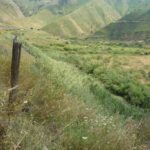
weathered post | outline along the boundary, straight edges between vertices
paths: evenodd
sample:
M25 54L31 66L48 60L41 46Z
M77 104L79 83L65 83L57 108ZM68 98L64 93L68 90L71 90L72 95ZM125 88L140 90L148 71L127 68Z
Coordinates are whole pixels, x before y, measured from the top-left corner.
M11 70L11 87L9 97L9 105L10 105L16 100L17 96L18 85L19 75L19 68L20 64L21 50L22 45L21 43L17 41L17 37L15 37L13 41L12 55Z

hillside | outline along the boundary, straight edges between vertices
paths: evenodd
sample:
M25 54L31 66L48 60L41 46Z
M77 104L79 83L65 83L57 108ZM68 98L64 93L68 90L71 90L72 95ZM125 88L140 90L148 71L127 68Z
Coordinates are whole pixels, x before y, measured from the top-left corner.
M59 35L68 37L83 36L81 35L87 36L113 22L114 22L119 19L140 7L147 6L150 2L150 0L143 0L145 1L139 0L126 0L128 1L122 0L105 0L107 1L101 0L91 0L91 1L80 7L76 10L69 14L51 23L43 28L46 31L54 35Z
M26 15L23 10L23 9L26 9L26 11L27 12L31 12L26 8L31 5L28 2L28 1L19 1L17 2L14 0L9 0L3 1L5 0L0 0L0 25L1 25L0 29L7 29L5 30L20 28L36 28L36 29L40 28L44 26L50 22L51 22L55 15L52 14L52 12L45 8L40 10L41 9L38 9L37 13L34 14L30 16L23 16ZM36 2L30 1L29 2L31 2L33 3L32 7L37 8L35 7L39 8L35 5L37 1L33 1ZM21 8L18 2L20 2L25 7ZM46 4L46 0L45 3L43 4Z
M111 6L119 12L122 16L126 15L126 14L131 12L138 8L139 7L144 6L142 5L146 6L148 6L146 5L150 3L150 0L106 0Z
M117 39L117 40L121 39L128 40L143 40L141 39L148 40L150 37L150 7L147 7L147 9L145 8L141 10L137 10L124 17L120 20L116 22L109 25L103 29L95 33L94 37L104 37L112 39Z
M61 8L63 7L63 8L69 5L69 7L71 7L75 5L79 6L80 5L85 3L89 0L37 0L39 1L35 0L14 0L14 1L20 8L24 14L26 16L30 16L36 13L41 10L46 9L44 8L49 8L50 10L58 13L58 12L63 11L65 10Z
M5 0L0 0L0 23L10 24L12 22L16 19L19 18L24 18L24 16L21 11L17 4L12 1L14 0L7 0L3 1Z
M75 36L88 35L96 30L101 28L110 23L120 18L121 17L117 11L115 10L103 0L93 0L80 7L76 10L69 14L44 27L43 29L48 32L54 34L52 35L70 36L68 37Z
M88 1L82 0L71 0L67 1L59 0L38 0L40 1L34 0L5 0L7 1L1 0L1 4L0 9L1 12L0 17L0 23L4 25L0 28L7 29L12 29L16 27L19 28L34 28L38 29L52 22L58 18L62 17L66 14L68 14L75 10L76 9L81 5L83 5ZM5 26L7 22L10 26ZM8 10L8 14L7 12Z
M22 19L16 19L16 22L13 23L13 25L18 27L21 28L30 29L28 28L32 29L30 28L34 29L32 28L37 29L39 29L51 22L59 16L57 16L55 15L48 10L46 9L42 9L44 10L37 11L39 12L35 14L30 17L26 17Z
M96 32L96 37L99 32L101 36L101 30L104 34L108 34L112 36L111 29L117 34L124 34L122 33L116 33L118 31L117 29L120 24L125 30L120 29L121 31L126 33L127 28L126 30L122 25L121 22L126 18L121 18L127 15L131 17L135 10L147 7L150 2L150 0L93 0L89 1L81 0L24 0L1 0L1 5L0 9L1 13L0 18L0 24L8 23L10 25L20 28L29 28L42 29L52 35L64 37L82 37L88 36ZM131 28L134 28L134 22L126 24L128 23L123 21L123 24L126 26L131 26ZM136 31L139 32L142 25L142 22L138 27L136 27ZM117 27L112 27L117 20L122 19L115 25ZM132 20L138 21L138 18L134 18L134 14ZM150 24L146 23L146 27ZM109 25L111 23L110 27L105 27ZM116 28L117 31L114 31L114 28ZM112 35L115 36L121 37L118 35ZM6 12L8 6L8 13ZM125 27L128 28L130 31L130 27ZM103 31L100 29L105 28ZM135 15L138 12L136 10Z
M55 1L51 0L50 1L46 0L37 0L39 1L35 0L14 0L14 1L19 7L25 16L30 16L36 13L43 8L47 6L45 5L56 5L58 1L59 0L53 0Z

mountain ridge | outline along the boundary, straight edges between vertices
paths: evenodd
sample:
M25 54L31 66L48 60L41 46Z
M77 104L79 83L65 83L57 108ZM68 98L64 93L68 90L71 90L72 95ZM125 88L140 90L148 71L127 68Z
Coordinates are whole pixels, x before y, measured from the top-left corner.
M114 40L146 40L150 39L150 8L148 5L146 10L146 8L138 10L127 15L118 21L114 23L112 23L94 34L93 37L100 38L106 38Z
M144 9L150 4L150 0L93 0L89 1L83 0L28 0L0 0L1 4L0 11L1 12L0 19L0 24L6 25L11 25L20 28L30 28L41 29L49 33L49 34L64 37L84 37L88 36L99 33L103 30L103 32L109 31L108 26L116 23L119 24L118 20L120 21L129 15L131 20L139 20L139 17L135 19L135 15L138 15L140 9ZM117 33L118 38L121 38ZM126 26L129 28L130 24ZM116 31L118 27L117 25L116 26Z

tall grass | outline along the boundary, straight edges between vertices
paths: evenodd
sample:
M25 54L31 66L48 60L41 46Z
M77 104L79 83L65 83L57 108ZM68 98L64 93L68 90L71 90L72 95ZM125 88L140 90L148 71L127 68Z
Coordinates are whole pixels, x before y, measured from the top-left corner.
M25 49L35 57L28 63L22 60L20 76L20 86L18 100L16 103L15 111L18 111L11 118L8 124L5 136L3 140L3 149L5 149L36 150L46 149L53 150L131 150L135 149L140 150L145 146L144 139L148 142L149 136L148 129L150 128L146 126L147 122L141 124L130 117L134 116L139 117L144 113L140 110L129 106L127 106L115 97L110 94L99 82L84 73L80 72L77 68L67 63L55 60L47 56L39 49L30 45L26 45ZM4 83L7 89L7 80L9 77L9 67L0 65L3 72L1 75L2 78L6 77L6 83ZM117 112L127 117L126 121ZM3 120L8 119L3 116L2 115ZM4 92L1 88L0 91ZM108 114L105 112L108 110ZM144 134L142 131L144 128ZM4 62L8 60L3 60ZM138 138L142 136L143 138Z
M99 109L101 109L103 104L103 108L107 110L107 112L112 113L116 113L118 112L127 117L128 116L140 117L143 113L143 111L139 109L126 104L120 100L118 99L120 98L115 97L104 88L102 84L98 83L98 81L83 73L73 66L67 63L61 61L57 61L47 56L41 51L37 48L32 46L32 47L26 49L31 50L31 53L35 56L39 58L38 63L42 66L43 72L47 72L50 76L54 76L55 81L73 96L83 100L85 102L94 107L99 107Z
M54 59L64 61L72 64L79 69L89 75L95 78L101 82L105 87L108 90L113 94L121 97L129 103L129 104L143 108L149 108L150 106L150 98L148 84L144 84L140 81L141 79L146 80L148 81L146 77L148 76L146 72L144 77L137 68L137 70L133 72L133 68L126 61L131 61L129 60L133 57L126 59L120 55L118 56L114 56L110 54L111 52L107 54L103 53L99 55L95 53L97 50L91 48L91 53L85 48L78 47L77 49L76 46L67 46L68 48L66 53L66 48L64 48L64 53L57 51L57 54L45 52L47 54ZM143 69L148 70L148 68L146 69L143 65ZM132 68L132 69L127 69L124 67ZM120 59L122 59L123 58L122 62ZM136 60L135 63L137 63ZM93 54L95 55L90 55Z
M74 150L92 149L95 150L102 149L106 150L119 149L125 150L127 149L131 150L135 147L137 139L137 134L138 124L134 123L132 120L128 120L125 126L120 122L120 118L118 115L114 116L106 116L99 112L97 109L90 106L81 101L70 96L66 93L64 89L55 82L54 77L47 75L47 73L41 70L42 66L39 66L39 78L32 88L31 92L28 92L24 100L28 102L23 105L19 105L24 109L21 110L28 110L25 112L21 112L12 117L7 129L5 140L5 149L19 149L23 150L38 149L42 149L45 147L49 149L56 150L69 150L67 149Z

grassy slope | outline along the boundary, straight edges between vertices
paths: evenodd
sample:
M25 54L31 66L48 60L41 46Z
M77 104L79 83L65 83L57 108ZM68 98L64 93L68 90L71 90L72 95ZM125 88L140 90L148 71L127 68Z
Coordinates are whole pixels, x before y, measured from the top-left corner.
M50 47L48 43L48 39L43 43L39 43L39 42L35 40L37 38L35 37L33 42L31 43L35 45L36 45L45 51L46 55L48 56L48 55L54 59L59 60L58 65L54 68L53 69L58 71L59 76L61 76L60 79L56 79L61 83L65 85L62 85L67 88L70 91L74 93L74 96L77 96L79 94L84 95L83 93L85 93L85 99L85 100L90 99L87 101L94 101L92 94L93 95L94 94L95 100L99 103L100 103L106 107L106 110L112 112L119 111L122 115L122 113L127 115L127 116L133 113L133 115L135 110L136 113L136 109L132 108L124 103L122 103L122 100L114 97L105 89L104 88L99 81L96 80L99 78L94 78L81 73L81 74L76 71L72 73L68 70L76 70L75 68L73 69L68 63L64 63L60 62L63 61L68 62L80 68L80 71L82 67L83 68L83 72L87 73L89 75L88 71L93 67L94 69L94 65L96 66L95 70L99 68L98 65L100 62L97 64L92 64L97 61L96 60L95 56L95 61L93 60L92 61L89 59L90 55L87 58L87 62L86 59L86 55L91 54L95 55L99 53L103 56L104 55L105 57L105 53L103 54L100 49L99 51L97 47L96 50L91 47L89 48L85 46L82 47L75 45L75 47L69 46L64 46L64 44L58 43L58 46L53 43L49 44L51 45ZM82 78L87 78L89 77L91 81L84 79L86 84L86 82L88 83L87 88L91 89L90 90L89 92L85 92L82 90L84 90L83 86L80 90L80 86L78 87L82 81ZM50 69L51 67L52 66L56 66L53 64L57 61L52 60L47 57L46 59L44 60L49 59L49 63L52 61L53 65L48 65ZM93 92L94 91L98 91L98 89L100 93L104 93L102 95L100 94L99 96L98 92L94 93ZM67 81L67 84L63 83L62 83L61 79ZM107 65L102 63L103 64L100 64L101 67ZM78 56L81 51L81 58ZM114 74L111 71L107 74ZM119 71L118 74L121 78L121 74ZM73 79L76 79L75 83L73 83ZM26 38L30 40L30 36ZM109 105L114 106L109 108ZM36 35L33 31L32 36L35 34ZM34 55L38 55L35 52L34 53ZM119 48L118 46L117 51L119 50L120 46ZM40 51L38 49L34 51ZM68 74L69 71L71 75ZM67 51L63 51L63 49L65 50ZM135 50L137 49L133 49L133 51ZM84 54L85 52L85 56L84 58ZM78 66L78 62L80 65ZM85 87L86 89L86 85L85 83ZM134 111L130 111L133 109ZM66 67L62 67L65 66L66 64ZM117 68L116 70L113 71L117 71ZM40 57L40 55L37 56ZM92 55L91 57L91 59L92 59ZM105 58L100 58L103 59ZM80 61L83 60L82 62ZM92 81L93 83L90 82Z
M13 24L16 26L23 28L32 28L39 29L43 27L54 20L54 19L58 18L58 17L54 15L49 11L47 9L43 9L45 10L42 10L35 14L30 17L22 18L24 19L17 19Z
M17 18L23 18L23 15L19 8L20 7L16 7L18 6L14 3L13 2L12 0L7 0L3 1L5 0L0 0L0 21L1 23L5 23L9 24L14 20Z
M109 4L121 14L121 16L125 15L128 11L130 6L129 7L128 1L122 0L106 0Z
M73 51L84 51L83 46L87 50L85 46L79 45L66 44L66 41L56 38L52 38L45 32L33 30L29 30L23 34L23 40L26 41L23 45L25 50L32 54L35 57L30 57L29 53L26 58L26 53L22 53L22 63L20 71L20 84L19 95L15 110L17 113L11 118L11 122L7 127L7 133L5 137L5 143L2 144L8 149L20 147L21 150L43 149L43 147L52 148L55 150L68 150L71 146L71 149L75 150L79 149L96 150L100 147L105 150L119 149L124 150L132 150L136 146L139 150L141 146L141 142L139 143L141 135L139 131L143 133L148 131L149 127L141 128L139 130L139 123L134 123L134 121L130 119L125 120L119 115L114 115L119 111L122 116L141 116L142 112L140 109L132 107L123 102L118 98L109 93L100 82L91 76L81 71L74 65L62 59L63 53L68 48L67 54L63 54L66 56L71 54L73 46ZM2 113L4 114L4 106L8 106L6 102L8 95L7 89L9 88L8 81L9 77L10 55L5 54L5 49L8 49L10 54L11 45L10 41L14 32L10 33L6 32L0 34L0 53L1 60L0 71L0 79L6 79L2 81L6 88L0 88L1 105L0 105ZM5 122L8 118L3 114L0 119ZM93 52L92 46L84 53ZM148 136L144 135L144 141L148 141ZM23 110L27 111L26 113L21 111ZM62 49L65 45L66 49Z
M0 7L1 14L0 19L1 17L2 22L6 21L10 23L11 21L11 25L23 28L25 27L30 28L38 28L36 29L42 28L46 31L53 35L72 37L80 36L84 35L88 35L96 31L117 20L122 16L134 8L135 4L141 5L141 0L138 1L138 3L134 1L119 1L115 0L111 1L107 0L107 1L102 0L98 1L99 0L94 0L87 2L82 1L76 6L67 6L63 7L60 11L64 11L64 14L58 15L58 11L59 7L50 7L52 4L51 0L46 7L47 1L41 1L38 2L34 1L25 1L15 0L16 4L10 5L7 4L9 1L5 1L5 2L1 0L1 9ZM128 34L128 30L134 28L134 29L138 36L143 28L146 32L147 31L149 23L141 24L140 23L138 27L134 27L136 23L117 23L116 28L114 24L102 31L110 36L114 33L114 37L119 37L123 35L124 37ZM22 19L15 19L20 18L21 14L20 8L25 13L30 12L30 9L36 12L33 16ZM43 7L56 9L55 11L57 12L55 15ZM8 6L9 14L5 12L7 5ZM145 4L150 0L145 0L143 4ZM133 19L138 21L138 19L133 16L132 20ZM65 16L65 10L67 13ZM149 15L147 13L147 18ZM120 29L118 33L118 28ZM143 6L145 9L145 5ZM43 10L39 10L43 8ZM33 9L36 8L37 10ZM29 10L27 8L28 6Z
M122 117L115 117L114 115L117 111L123 116L131 116L138 117L143 115L143 110L132 106L124 102L123 99L117 97L112 94L92 75L88 73L92 71L90 62L95 66L100 59L104 60L101 62L109 61L110 56L102 58L98 56L97 60L93 55L104 54L100 52L104 49L104 53L108 50L116 60L117 58L114 54L127 53L135 55L139 54L141 50L144 54L149 52L149 50L133 48L124 48L123 51L121 46L106 46L102 44L98 45L87 46L83 45L83 47L77 44L74 45L70 44L68 46L66 41L59 39L54 39L44 32L34 30L30 30L25 33L23 31L19 31L22 35L27 41L27 45L24 49L32 54L34 57L26 53L23 53L20 76L20 90L17 107L16 109L19 115L16 113L12 118L10 124L8 124L7 133L5 139L6 149L18 148L23 150L42 149L45 147L56 150L66 150L71 149L75 150L80 149L95 150L102 149L113 150L111 149L132 150L135 148L139 150L148 148L149 136L149 123L147 118L145 125L144 123L132 123L135 121L128 119L122 123ZM8 90L9 86L8 82L9 78L11 39L14 32L10 33L4 32L6 33L0 34L0 84L0 97L1 101L0 105L2 113L3 114L4 107L8 96ZM76 63L73 62L73 58L78 59L78 57L80 62L85 57L86 57L88 64L81 62L79 68L83 66L83 72L76 67ZM2 121L7 121L8 118L1 114ZM149 69L149 60L144 68ZM114 61L115 65L122 63L119 61ZM29 111L29 113L22 112L23 109ZM80 55L85 54L87 56L82 56L80 61ZM42 18L43 15L39 16L34 18ZM41 25L47 22L47 18ZM123 59L125 57L120 57L118 60ZM123 60L128 62L128 54L127 59ZM146 56L142 58L146 61ZM141 138L143 142L141 147ZM35 27L40 27L35 24ZM132 65L127 64L127 67ZM31 21L29 18L29 25ZM110 66L112 65L110 60Z
M4 29L8 29L8 27L4 25L7 25L5 24L12 26L22 28L40 28L44 26L50 22L54 19L54 15L49 11L46 9L40 10L39 9L37 13L29 17L24 17L24 16L21 9L20 10L19 5L18 3L14 3L14 1L10 0L5 0L7 1L1 0L0 1L1 5L0 6L0 23L3 27ZM26 6L24 6L24 8L29 5L31 4L27 2L25 1L21 3L24 4L26 2ZM35 2L33 6L35 6L36 8Z
M39 7L35 5L37 4L38 5L46 5L47 3L47 1L43 1L43 3L42 4L39 2L38 4L37 1L18 1L18 2L11 0L0 0L1 5L0 6L0 24L2 25L2 29L7 29L15 27L20 28L34 28L38 29L46 25L52 21L56 16L51 13L48 9L43 9L39 10L38 8L37 13L35 13L31 16L29 16L25 17L23 13L24 8L27 12L31 11L26 8L28 7L29 5L32 9L37 7ZM24 5L22 7L22 4L26 4ZM10 26L5 26L8 25Z
M144 8L138 9L137 10L133 12L128 15L127 15L117 22L109 25L103 29L95 33L95 36L97 36L104 37L102 36L108 37L112 39L119 39L134 40L132 39L138 40L142 39L147 41L150 36L150 5L146 5L148 6L144 6Z
M58 35L72 37L86 35L90 34L104 27L110 23L115 21L117 20L128 13L133 11L134 9L141 8L145 8L150 2L149 0L143 0L145 1L137 0L132 1L130 0L125 1L123 0L120 1L116 0L109 0L105 1L101 0L100 1L96 0L94 0L81 7L80 8L56 21L48 25L43 29L46 31L53 34L54 35Z
M89 34L92 32L93 32L99 28L103 27L107 24L111 23L111 22L116 20L120 18L120 16L115 10L111 8L112 7L105 2L106 1L100 0L102 1L94 0L92 1L91 1L85 5L80 7L80 8L71 13L52 23L48 25L44 28L44 30L55 35L70 36L75 36L85 34Z
M34 14L38 13L38 11L40 11L46 8L47 8L56 13L61 12L66 13L64 12L69 12L81 5L86 3L88 1L86 0L69 0L66 4L66 1L64 4L63 0L62 1L61 3L61 0L37 0L39 1L35 0L14 0L14 1L20 8L24 14L26 16L30 16ZM66 8L67 6L67 9L64 10L64 8Z
M150 3L150 0L105 0L115 9L123 16L130 12L131 12L135 9L137 9L137 8L142 6L143 5L145 6Z
M14 2L18 5L25 16L30 16L35 13L36 13L42 8L46 6L46 5L53 4L53 2L52 1L42 0L37 0L39 1L35 0L14 0Z

